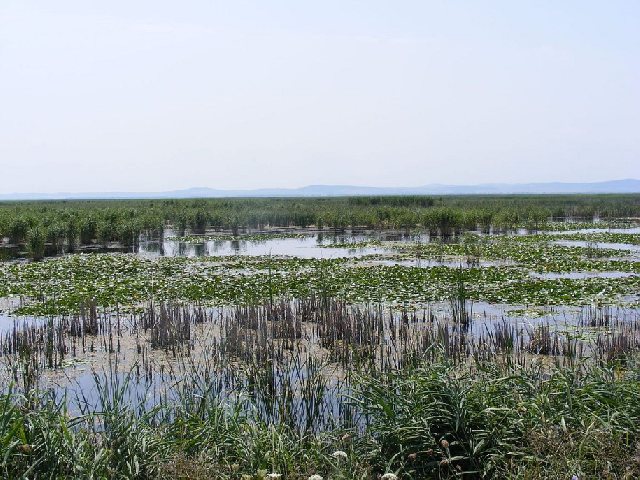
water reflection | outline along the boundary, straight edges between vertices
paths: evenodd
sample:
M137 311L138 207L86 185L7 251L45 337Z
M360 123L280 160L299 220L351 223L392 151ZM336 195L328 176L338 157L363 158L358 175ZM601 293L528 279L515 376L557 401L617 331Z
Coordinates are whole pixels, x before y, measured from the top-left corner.
M304 258L325 258L354 257L377 253L389 253L393 250L379 246L363 245L372 240L385 240L362 234L336 235L311 234L305 236L289 238L244 239L231 236L228 240L218 238L214 239L203 238L202 242L172 240L168 235L163 239L145 239L140 242L139 254L149 257L192 257L241 255L254 256L271 255ZM337 247L325 248L332 245L338 245Z

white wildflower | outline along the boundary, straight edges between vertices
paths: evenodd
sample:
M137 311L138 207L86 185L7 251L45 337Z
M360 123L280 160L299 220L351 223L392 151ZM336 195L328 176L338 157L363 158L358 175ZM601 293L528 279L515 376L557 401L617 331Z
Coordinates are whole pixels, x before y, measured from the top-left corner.
M333 457L340 460L346 460L348 457L347 453L339 450L334 452L330 455Z
M281 477L282 475L278 473L269 473L267 476L267 478L277 479Z
M382 476L382 480L398 480L398 478L396 474L392 473L386 473Z
M319 475L315 474L308 477L308 480L323 480L323 477Z

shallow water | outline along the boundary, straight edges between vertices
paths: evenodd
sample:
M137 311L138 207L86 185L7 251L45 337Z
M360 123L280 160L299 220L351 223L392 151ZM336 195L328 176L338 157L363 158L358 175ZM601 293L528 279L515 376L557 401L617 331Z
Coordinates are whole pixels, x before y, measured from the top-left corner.
M266 255L283 256L302 258L326 258L358 257L371 254L387 253L393 251L382 246L362 245L362 243L374 241L386 242L393 241L417 241L428 242L428 236L413 236L409 234L398 232L360 232L333 234L312 233L297 237L288 238L279 237L263 239L242 238L234 237L211 240L204 237L202 242L186 242L175 239L173 230L167 230L163 239L143 239L140 244L138 254L149 257L194 257L243 255L250 256L262 256ZM345 244L353 244L353 247L341 247ZM331 245L340 245L335 248Z
M370 254L390 252L382 247L371 246L348 248L327 248L323 246L330 243L319 242L316 237L304 237L302 238L277 238L265 240L217 240L200 243L190 243L169 240L165 240L161 247L159 242L147 242L140 245L139 253L144 256L159 257L192 257L215 256L232 256L236 255L257 256L271 255L278 256L285 256L301 258L326 258L357 257Z
M640 252L640 245L629 244L623 243L616 243L596 242L594 248L599 249L625 250L629 250L635 252ZM566 246L574 246L586 248L591 244L593 246L593 242L574 240L557 240L551 243Z
M204 324L193 324L193 349L187 357L176 357L168 350L151 350L145 335L138 337L139 332L127 330L117 343L123 345L118 354L109 354L100 339L96 339L97 350L72 358L69 354L63 367L44 371L40 386L52 390L58 395L66 395L68 408L74 415L84 408L101 412L101 390L96 387L96 380L114 391L123 388L123 403L148 408L171 401L181 387L183 379L187 379L184 389L192 389L186 376L191 370L191 361L203 379L205 370L210 373L216 395L223 399L232 399L242 392L250 392L251 378L240 376L237 381L227 376L235 367L218 363L219 371L210 369L206 360L214 357L206 347L222 340L221 319L224 309L211 309L208 314L212 321ZM542 328L547 329L552 337L583 339L589 346L598 335L604 334L618 322L639 323L640 313L638 309L575 307L529 307L521 305L494 304L483 302L467 302L467 309L473 319L467 327L452 323L450 307L446 301L420 306L417 322L409 326L417 336L421 329L434 329L434 323L449 326L452 336L456 330L463 331L468 341L480 341L508 328L512 335L525 342ZM276 391L284 375L298 389L309 373L305 365L288 363L277 372ZM339 415L338 398L346 384L330 384L323 399L326 419ZM319 337L314 334L311 324L307 324L304 337L299 341L304 345L303 352L320 349ZM304 410L302 406L303 397L296 396L294 402L297 422L304 422ZM320 374L328 377L330 382L339 382L340 373L332 367ZM385 334L381 342L382 346L397 345L394 340ZM138 338L146 346L142 354L137 350ZM259 394L255 401L258 409L264 400ZM396 322L402 314L398 311L393 311ZM385 329L389 329L388 317L384 316ZM131 382L125 382L131 374Z
M305 232L305 236L289 238L246 239L238 238L204 240L200 243L184 242L171 239L174 233L169 230L162 239L142 239L138 254L147 257L194 257L242 255L251 256L271 255L304 258L352 258L354 262L365 266L369 264L396 265L425 268L441 266L454 267L467 267L466 258L444 257L440 260L411 258L383 245L363 245L372 241L388 242L427 243L431 240L428 235L415 235L405 232L361 232L333 233ZM175 384L184 377L164 375L178 361L161 351L145 351L145 363L151 357L152 377L139 372L137 362L143 362L133 343L125 345L126 339L122 337L123 349L109 379L105 373L116 356L100 350L76 361L72 359L61 368L47 373L49 382L61 395L64 390L70 399L70 409L79 409L84 398L95 404L100 400L92 370L97 371L104 382L112 382L113 386L122 385L129 371L135 378L125 396L125 401L134 405L142 404L149 408L161 402L169 383ZM524 305L501 305L469 301L466 305L474 320L464 330L474 339L493 334L506 326L518 330L525 340L540 327L549 327L553 334L591 338L595 331L587 325L607 315L625 321L639 323L640 310L610 308L606 312L588 307L532 307ZM532 277L548 279L622 278L635 275L629 272L608 272L530 273ZM451 306L444 302L430 305L421 305L428 313L425 322L414 324L414 328L433 328L432 318L455 328L462 328L451 323ZM5 335L26 324L37 326L51 320L47 318L15 317L0 312L0 335ZM597 247L640 251L640 246L600 243ZM339 416L334 397L327 398L329 416ZM482 267L506 264L501 261L481 261L471 266ZM612 232L639 233L640 228L630 229L608 229ZM553 242L568 245L587 246L587 242L571 241ZM374 259L357 260L367 255L376 255ZM224 384L220 389L222 396L227 395ZM577 230L582 234L592 230ZM295 375L303 379L304 372ZM282 233L301 233L295 230ZM603 230L591 229L596 233ZM142 340L146 346L149 340ZM311 345L309 340L304 347Z
M637 274L630 272L610 271L608 272L582 272L542 273L533 272L529 274L533 277L547 279L551 280L556 279L575 279L598 278L622 278L636 276Z

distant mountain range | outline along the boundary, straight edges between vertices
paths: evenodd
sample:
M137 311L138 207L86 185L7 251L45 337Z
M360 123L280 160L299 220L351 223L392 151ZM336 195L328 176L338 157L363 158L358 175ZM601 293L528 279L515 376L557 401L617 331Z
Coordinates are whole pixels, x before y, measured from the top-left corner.
M0 200L97 199L148 199L246 197L310 197L388 195L453 195L476 194L549 194L572 193L640 193L640 180L631 179L590 183L544 183L506 184L500 183L469 185L452 185L432 184L419 187L369 187L342 185L314 185L292 189L275 188L271 189L237 190L222 190L203 187L161 192L123 192L51 193L24 193L0 194Z

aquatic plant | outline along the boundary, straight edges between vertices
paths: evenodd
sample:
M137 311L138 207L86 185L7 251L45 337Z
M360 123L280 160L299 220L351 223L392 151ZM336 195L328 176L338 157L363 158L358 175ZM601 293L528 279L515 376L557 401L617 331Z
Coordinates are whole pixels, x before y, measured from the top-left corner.
M32 259L36 261L42 259L44 255L45 243L46 239L45 232L39 227L33 227L27 232L26 246Z
M0 291L3 313L14 315L12 327L0 334L0 366L5 380L0 398L0 476L11 478L412 478L508 478L526 474L532 478L638 475L637 450L640 396L638 364L640 321L634 304L640 283L640 264L633 255L638 234L601 231L512 235L513 229L568 230L567 223L550 223L551 217L584 216L586 221L572 226L632 226L613 218L616 213L638 211L639 196L416 197L313 199L245 199L0 203L0 232L15 234L2 247L18 251L28 247L28 231L41 231L46 254L102 248L135 251L138 243L172 225L186 242L250 239L256 241L322 233L318 243L336 247L384 245L384 249L363 257L319 259L241 255L195 258L151 258L133 254L75 254L33 262L0 263ZM372 240L331 232L356 226L403 231L378 231ZM607 243L626 243L630 249L608 248ZM585 242L591 241L598 243L596 256ZM609 221L589 223L597 213ZM491 235L463 234L478 229Z

